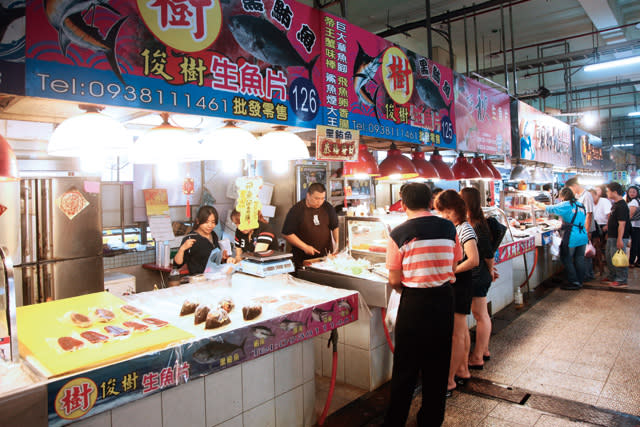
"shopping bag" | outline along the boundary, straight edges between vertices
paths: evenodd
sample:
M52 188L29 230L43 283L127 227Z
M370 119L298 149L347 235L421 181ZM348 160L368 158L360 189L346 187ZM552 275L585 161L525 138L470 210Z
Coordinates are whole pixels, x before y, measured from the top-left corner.
M395 326L397 315L399 305L401 297L401 291L398 291L394 288L391 293L387 308L386 316L384 320L387 326L388 331L391 333Z
M552 256L553 259L557 259L559 257L560 253L560 248L562 241L562 239L558 232L554 232L552 236L552 240L550 249Z
M612 264L616 267L628 267L629 265L629 260L626 254L622 249L618 249L616 253L613 255L612 260Z
M588 242L585 249L585 255L583 255L587 258L591 258L595 257L596 253L596 249L595 248L592 244L591 242Z

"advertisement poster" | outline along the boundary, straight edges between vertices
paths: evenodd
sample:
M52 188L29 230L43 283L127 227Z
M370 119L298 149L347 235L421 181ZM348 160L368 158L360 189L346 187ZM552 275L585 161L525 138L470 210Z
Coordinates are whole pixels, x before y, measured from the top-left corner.
M323 115L321 121L328 126L355 129L364 135L452 148L456 146L454 111L453 106L453 74L452 70L391 43L347 22L341 18L325 15L322 24L322 42L325 58L325 72L324 91L322 95Z
M230 1L200 0L174 2L139 0L106 0L98 2L57 2L27 0L26 11L29 30L26 39L26 93L31 96L218 117L315 128L319 106L318 86L324 86L323 69L320 65L321 45L320 12L307 6L288 0L234 0Z
M572 146L570 125L546 114L521 101L514 101L512 104L511 119L514 125L512 136L512 157L552 164L561 167L571 166L571 158Z
M511 152L510 138L511 134L510 113L510 96L498 90L484 85L472 79L456 73L455 78L455 120L457 144L457 149L461 151L487 154L492 155L506 155L510 156Z
M166 189L143 189L143 192L146 209L147 216L169 215L168 194Z
M0 22L0 92L10 94L21 95L25 95L25 1L20 0L0 0L0 6L2 13L2 18Z
M602 146L602 139L578 128L574 128L574 163L577 168L583 168L593 170L604 170L604 166L612 166L608 158L608 153L603 153Z
M335 128L324 126L318 126L316 130L316 159L328 161L357 161L358 155L359 135L359 131L347 129Z

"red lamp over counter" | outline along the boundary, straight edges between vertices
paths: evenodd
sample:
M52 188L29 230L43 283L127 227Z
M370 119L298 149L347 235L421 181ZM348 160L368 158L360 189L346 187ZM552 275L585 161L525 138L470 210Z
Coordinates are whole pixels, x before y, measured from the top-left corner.
M440 179L445 180L455 180L453 173L447 164L442 160L442 156L440 155L438 150L436 149L432 154L430 158L429 163L434 166L434 167L438 173Z
M485 165L492 171L494 179L498 180L502 180L502 176L501 174L488 158L485 158L484 161Z
M354 162L344 162L343 176L349 177L368 176L378 177L380 174L379 168L373 155L367 148L365 144L360 143L358 151L358 160Z
M379 164L380 177L377 179L384 180L404 180L414 178L418 176L416 168L410 159L402 155L401 151L397 149L395 143L392 143L390 148L387 153L387 157Z
M436 180L440 179L439 173L436 169L433 164L425 160L425 153L421 151L412 151L412 161L418 173L418 178L428 179L432 179Z
M8 142L1 134L0 137L0 181L14 181L19 180L16 156Z
M471 163L476 169L480 174L481 179L491 180L495 179L493 173L484 162L482 158L477 154L476 154Z
M468 161L462 152L461 152L453 165L451 169L453 173L455 179L477 179L481 178L481 176L477 169Z

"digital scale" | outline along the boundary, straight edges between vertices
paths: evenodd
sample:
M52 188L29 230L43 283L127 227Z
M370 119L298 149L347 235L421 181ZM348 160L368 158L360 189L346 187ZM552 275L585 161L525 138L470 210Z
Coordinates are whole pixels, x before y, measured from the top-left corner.
M272 250L259 253L243 253L243 259L239 264L239 271L248 274L264 278L268 276L287 273L296 271L292 259L292 254Z

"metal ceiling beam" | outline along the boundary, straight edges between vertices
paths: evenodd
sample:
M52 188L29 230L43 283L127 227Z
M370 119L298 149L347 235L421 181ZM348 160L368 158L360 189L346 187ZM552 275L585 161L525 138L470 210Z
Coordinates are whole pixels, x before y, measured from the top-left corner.
M514 5L526 2L531 0L522 0L518 1L510 0L490 0L475 5L464 7L455 11L451 11L435 16L431 16L431 25L452 20L463 19L466 14L468 17L481 12L507 4L507 5L511 4ZM426 19L412 22L396 26L392 29L388 29L375 34L383 38L420 28L426 27Z
M575 88L570 91L573 93L578 93L592 91L605 90L609 89L620 88L640 84L640 80L633 81L623 81L612 83L604 84L600 84L596 86L585 87L579 88ZM565 91L553 91L550 96L561 96L565 95ZM614 93L610 96L616 96Z

